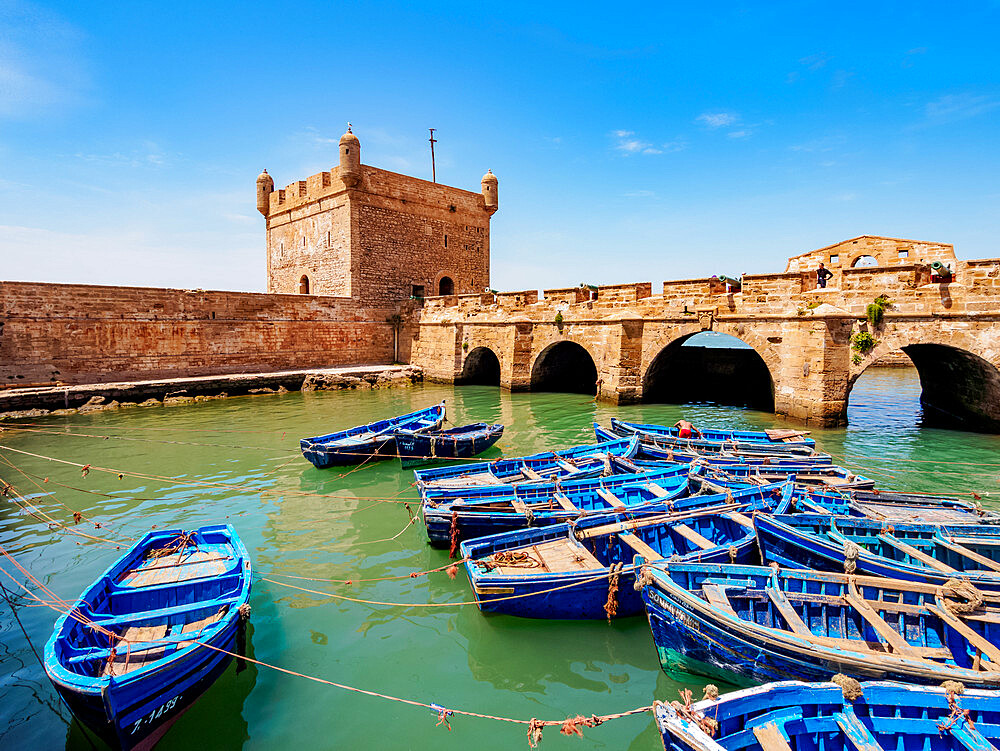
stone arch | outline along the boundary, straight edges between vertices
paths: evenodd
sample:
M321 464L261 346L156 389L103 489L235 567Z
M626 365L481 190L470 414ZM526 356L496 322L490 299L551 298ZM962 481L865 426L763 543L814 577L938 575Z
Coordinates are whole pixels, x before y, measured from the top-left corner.
M438 294L442 296L453 295L455 286L452 278L448 276L442 276L438 283Z
M869 250L858 254L851 259L850 268L867 268L876 267L884 265L880 254L873 251Z
M747 348L736 349L682 346L700 331L677 337L661 348L648 364L642 377L642 400L646 402L669 402L708 401L752 408L764 411L774 411L774 383L770 368L756 348L742 338L722 331L746 344Z
M303 275L300 279L299 284L299 294L310 294L310 281L307 275Z
M568 340L563 340L549 345L540 352L532 364L530 380L531 391L555 391L596 395L598 374L595 360L589 351L578 343Z
M884 330L876 333L879 343L862 364L853 368L848 383L846 404L859 377L884 354L899 349L907 355L917 370L921 387L920 401L924 411L924 422L930 425L983 432L1000 433L1000 367L988 358L991 353L981 350L976 332L964 332L958 336L948 336L949 332L927 331L896 332Z
M501 382L501 365L498 357L490 348L481 346L473 349L466 356L458 382L462 384L499 386Z

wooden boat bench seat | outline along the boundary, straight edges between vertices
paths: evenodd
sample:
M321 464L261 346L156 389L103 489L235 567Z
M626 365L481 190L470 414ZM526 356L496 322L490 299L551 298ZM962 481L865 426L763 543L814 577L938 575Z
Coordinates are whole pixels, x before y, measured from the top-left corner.
M584 571L604 568L604 566L591 552L581 545L567 538L560 539L533 545L530 550L533 557L542 564L545 571L552 572L565 572ZM535 573L534 569L509 567L496 569L505 575L520 575Z
M625 504L616 496L605 488L599 488L596 493L610 505L614 508L626 508Z
M665 498L671 496L666 490L656 483L651 483L644 485L652 494L658 498Z
M725 591L725 588L717 584L711 584L707 583L702 585L702 591L707 601L711 604L719 608L732 617L738 617L738 615L732 606Z
M117 582L119 586L131 588L141 588L221 575L227 570L227 562L233 560L232 556L222 556L215 552L199 550L187 550L155 559L147 559L139 566L124 573Z
M139 669L148 663L164 657L169 650L184 648L193 643L192 639L159 644L137 649L127 649L125 644L119 645L115 651L114 661L105 661L99 673L102 677L109 674L120 676ZM227 611L227 607L220 607L218 611L201 619L184 624L176 624L170 628L165 624L129 627L121 635L124 640L137 645L183 634L197 635L208 626L220 620Z
M521 471L524 476L528 479L534 481L540 481L544 479L542 476L528 466L524 466Z
M663 556L634 534L630 532L619 532L618 537L621 541L630 547L637 553L643 557L647 562L651 561L662 560Z
M698 547L704 550L715 548L717 545L713 543L690 527L683 524L671 524L670 529L674 531Z
M565 510L575 512L580 510L572 503L568 497L561 493L556 493L551 497Z

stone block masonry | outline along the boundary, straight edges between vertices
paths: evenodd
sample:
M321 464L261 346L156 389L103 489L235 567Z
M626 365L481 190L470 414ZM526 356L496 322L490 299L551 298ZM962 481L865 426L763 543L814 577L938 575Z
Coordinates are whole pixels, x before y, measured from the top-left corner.
M387 319L394 314L407 313L409 305L382 308L361 306L347 298L191 290L9 282L0 282L0 386L74 384L310 368L393 363L395 331ZM403 348L398 357L405 360L409 352Z

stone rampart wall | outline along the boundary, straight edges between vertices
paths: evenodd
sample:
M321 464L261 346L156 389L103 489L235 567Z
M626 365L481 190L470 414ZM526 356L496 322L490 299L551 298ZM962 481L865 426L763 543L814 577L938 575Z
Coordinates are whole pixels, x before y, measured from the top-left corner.
M346 298L190 290L10 282L0 282L0 386L95 383L124 380L275 371L285 369L392 363L393 357L393 327L385 320L396 310L365 308ZM407 357L412 332L405 328L401 335L401 357Z

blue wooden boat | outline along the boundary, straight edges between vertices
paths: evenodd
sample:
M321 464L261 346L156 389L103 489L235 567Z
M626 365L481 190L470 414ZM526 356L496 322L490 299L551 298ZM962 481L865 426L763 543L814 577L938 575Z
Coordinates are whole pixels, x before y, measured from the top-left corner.
M400 431L412 431L417 432L440 429L445 418L445 406L442 402L432 407L389 419L374 422L325 435L302 439L300 445L303 455L318 468L358 463L374 457L390 457L396 455L395 434Z
M489 424L480 422L444 430L430 430L424 431L400 430L395 433L396 450L403 467L407 467L424 462L442 459L467 458L475 456L492 447L502 436L504 429L503 424Z
M815 465L789 462L765 465L760 463L724 464L699 460L692 463L690 473L693 482L699 483L706 492L722 492L727 488L747 487L756 484L766 484L785 481L792 478L798 486L814 486L839 490L854 489L870 489L875 485L873 480L836 465Z
M698 428L701 435L700 440L731 444L796 445L800 447L815 448L815 440L807 437L807 431L785 430L757 431L746 431ZM688 437L681 437L679 428L662 425L629 422L611 418L611 431L621 434L633 432L660 437L674 438L686 441Z
M633 456L639 448L638 437L626 438L614 437L607 441L555 451L544 452L521 457L512 457L489 462L477 462L460 465L413 470L418 489L471 487L481 485L504 485L551 480L558 478L562 480L581 479L602 474L608 457L616 456L626 458Z
M618 475L565 482L528 483L494 488L476 488L477 495L465 497L451 493L426 496L421 505L428 537L432 545L447 546L462 540L533 526L543 526L569 521L592 513L613 513L648 515L665 512L671 506L688 507L680 500L688 494L687 466L676 465L656 472Z
M757 536L764 563L775 562L781 566L843 572L849 560L860 573L943 586L949 579L963 579L984 590L1000 590L1000 525L980 525L943 527L935 524L886 523L860 517L803 514L791 516L761 516L756 519Z
M881 679L929 684L955 679L970 687L1000 688L1000 592L979 592L971 602L956 589L883 578L723 564L649 564L643 569L643 596L658 655L665 670L680 669L733 679L761 682L791 679L818 681L840 672L858 680Z
M635 589L634 556L674 562L748 562L756 553L752 515L759 511L780 511L787 509L792 493L791 482L699 498L705 507L624 521L597 515L569 523L522 530L470 540L461 544L461 553L480 611L528 617L560 619L595 619L631 616L643 611L641 595ZM606 610L612 576L615 584L613 614Z
M1000 523L1000 515L983 509L978 503L974 504L949 496L861 489L803 488L796 489L796 507L804 511L868 517L890 523L922 523L950 525L976 524L980 523L993 524Z
M716 699L707 699L688 706L678 702L654 702L654 713L665 751L775 751L779 750L868 751L922 750L929 751L991 751L1000 746L1000 694L994 691L964 690L960 695L946 688L871 681L860 684L861 695L847 700L842 686L834 683L808 683L785 681L728 693Z
M177 530L153 531L141 539L89 586L68 614L61 615L45 648L45 671L78 719L111 746L124 749L151 748L185 710L221 675L236 650L237 635L248 612L252 572L246 549L231 525L210 525L188 532Z
M790 455L772 452L741 449L735 451L728 449L722 450L721 445L715 444L703 449L682 447L674 445L662 446L648 441L639 444L633 459L638 462L644 460L678 462L684 463L699 460L715 463L729 464L736 463L749 463L776 464L791 463L817 465L833 463L831 455L814 451L809 454L794 454ZM597 423L592 424L598 441L620 439L619 435L601 426ZM638 439L640 434L634 432L633 437Z
M712 453L729 454L746 453L776 455L791 455L812 456L816 453L813 447L805 443L789 443L777 442L767 443L760 441L719 441L677 437L667 433L647 432L631 424L612 419L611 433L619 437L639 436L642 445L657 446L668 450L683 451L693 453Z

